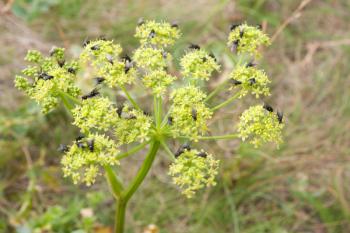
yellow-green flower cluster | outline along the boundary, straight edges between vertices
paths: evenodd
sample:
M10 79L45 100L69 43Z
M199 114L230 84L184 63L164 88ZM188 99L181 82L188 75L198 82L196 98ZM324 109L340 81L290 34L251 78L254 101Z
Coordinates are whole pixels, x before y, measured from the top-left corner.
M109 87L123 86L126 84L130 84L134 82L137 73L131 62L127 61L121 61L119 56L122 51L121 45L116 44L109 40L103 40L99 39L101 40L90 41L85 47L80 56L80 61L83 63L90 62L96 70L98 76L103 77L106 83Z
M268 78L264 71L256 68L252 66L242 65L240 65L235 68L230 75L230 78L233 79L233 85L231 89L235 88L239 88L239 98L240 98L248 94L249 92L255 95L257 99L261 95L265 96L269 96L270 94L269 88L268 85L271 81Z
M169 53L165 53L162 49L158 49L150 47L139 47L134 53L134 54L133 58L137 65L139 67L146 70L147 71L152 71L156 70L163 69L170 63L172 58L170 54Z
M215 178L218 173L218 169L219 161L214 159L213 156L204 152L200 152L196 150L185 150L176 160L169 168L169 175L173 177L173 183L179 186L183 194L190 198L194 195L196 191L205 187L208 187L216 185ZM200 156L200 153L204 153L206 156Z
M171 94L171 98L173 102L172 108L170 110L170 115L172 118L171 130L172 130L174 136L187 136L194 140L197 140L199 134L202 134L207 131L207 121L212 117L212 113L209 108L205 105L204 100L206 98L206 94L201 91L198 87L192 86L187 86L176 90Z
M180 33L179 29L166 22L145 21L140 25L136 28L136 30L135 37L139 39L142 46L145 45L153 45L161 47L165 47L174 44L175 40L179 38L180 37Z
M163 96L165 93L167 89L167 87L171 85L176 78L176 77L169 75L166 71L162 70L157 70L147 74L142 78L143 84L147 87L152 89L153 94L159 97Z
M47 113L58 105L60 96L64 92L76 98L80 93L79 88L74 85L75 75L79 68L77 62L64 62L64 49L57 48L52 52L50 57L44 57L40 52L32 50L29 51L24 59L35 64L34 66L31 65L21 71L24 76L16 76L15 81L15 86L19 89L24 91L30 98L35 100L41 107L43 113Z
M230 33L228 39L228 46L233 47L234 47L238 54L245 53L247 53L254 56L259 57L260 55L258 50L259 46L263 45L267 46L270 45L270 41L268 36L265 34L258 28L254 26L250 26L246 24L241 24L234 28Z
M100 167L108 165L118 165L119 161L116 159L116 155L120 152L113 141L106 136L96 134L92 134L87 137L75 142L69 149L62 158L61 163L63 166L64 177L71 177L74 183L84 182L88 187L94 183L97 176L100 175Z
M207 52L202 49L197 49L199 50L192 50L189 52L181 59L180 64L182 69L182 73L184 77L189 78L206 80L210 80L209 79L211 75L214 70L219 70L220 66L216 63L215 59L208 54Z
M73 124L80 128L82 132L87 133L93 129L101 130L106 131L118 120L118 116L116 112L116 108L114 107L112 102L108 98L102 97L96 97L94 98L89 98L82 101L81 105L77 105L72 111L72 113L74 120Z
M137 141L142 142L149 139L150 130L152 125L152 118L145 114L140 110L133 109L128 106L124 106L122 109L121 115L114 125L115 135L120 145L124 144L128 144Z
M243 141L247 141L257 147L265 143L274 142L278 145L282 142L282 131L284 124L279 122L278 118L276 114L265 109L262 105L260 105L251 107L245 111L243 113L240 118L240 121L238 125L238 129L239 135Z

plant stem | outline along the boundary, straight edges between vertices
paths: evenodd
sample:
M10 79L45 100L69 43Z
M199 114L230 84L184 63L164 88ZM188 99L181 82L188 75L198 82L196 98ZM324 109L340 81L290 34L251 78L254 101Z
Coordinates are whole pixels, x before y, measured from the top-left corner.
M238 98L240 93L238 92L230 98L225 101L222 103L210 109L213 111L215 111L229 104L234 100Z
M167 153L169 156L167 156L171 159L170 160L174 161L175 159L175 157L173 153L164 141L162 141L164 140L160 141L163 148Z
M131 183L127 189L123 191L122 195L119 198L117 204L117 208L115 218L115 233L124 233L125 216L127 203L139 187L145 178L149 171L152 165L160 145L159 141L154 140L151 145L150 149L143 163L136 176L131 182Z
M136 102L131 96L124 86L121 87L121 88L127 97L128 99L136 109L141 110L141 109Z
M115 233L123 233L124 231L125 217L126 209L127 201L126 203L123 199L119 199L117 202L116 210L115 221Z
M229 135L225 135L209 136L205 136L197 138L200 140L212 140L227 139L235 139L239 137L239 135L237 134L227 134Z
M106 170L106 175L107 181L113 194L115 198L120 198L121 195L123 190L123 185L121 181L119 179L116 174L110 166L106 165L105 167L104 165L105 172Z
M139 151L144 148L144 147L150 143L150 141L146 141L136 146L124 153L119 154L115 157L119 160L129 156L130 155L131 155Z
M206 102L210 100L212 98L226 85L228 80L223 81L221 84L220 84L208 95L204 101Z

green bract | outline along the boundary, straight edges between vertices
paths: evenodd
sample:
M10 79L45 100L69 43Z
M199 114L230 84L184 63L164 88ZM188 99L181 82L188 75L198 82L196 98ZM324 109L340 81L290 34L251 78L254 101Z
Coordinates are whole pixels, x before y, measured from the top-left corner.
M230 33L228 39L228 46L232 48L233 46L235 50L236 50L238 54L245 53L258 57L260 56L260 54L258 50L259 46L263 45L267 46L271 44L270 43L269 37L256 27L252 26L248 26L247 24L241 24L233 29Z
M171 164L169 169L169 173L173 178L173 182L181 188L183 194L190 198L194 195L196 191L202 188L216 185L215 178L218 172L219 161L214 159L213 156L202 151L201 152L194 150L187 150L178 157L173 164ZM205 154L205 157L200 156L200 152L201 153Z
M106 131L118 120L118 116L114 107L112 103L109 99L104 97L98 98L90 98L82 101L82 105L78 105L72 110L72 114L74 118L73 124L80 128L82 132L87 133L91 130L94 129Z
M251 107L245 111L243 113L240 118L240 123L239 121L238 128L239 134L243 141L247 141L257 147L265 143L274 142L278 145L282 142L282 131L284 124L279 122L278 118L276 113L268 111L261 105Z
M63 167L64 177L71 177L74 183L83 182L89 186L94 183L96 178L100 173L101 167L108 165L118 165L119 161L115 158L119 151L115 143L106 136L97 134L92 134L87 137L75 142L64 155L61 161ZM93 150L91 150L91 146L93 143Z
M264 71L262 70L257 69L254 67L249 66L245 65L239 65L234 69L230 75L230 78L233 79L233 85L230 89L239 89L239 96L240 98L244 96L250 92L256 96L258 99L260 95L269 96L270 94L269 88L268 85L270 81Z
M191 138L191 140L197 140L198 135L203 134L207 131L208 127L207 121L212 117L212 113L209 108L205 106L204 100L206 96L198 87L192 86L187 86L176 90L171 94L171 98L173 102L172 108L170 110L170 116L173 118L171 128L172 132L175 137L180 135L187 136Z
M176 27L171 26L169 23L165 22L161 22L161 23L153 21L147 21L138 26L136 29L135 37L139 39L142 46L143 45L153 45L163 47L174 44L175 40L179 38L180 36L180 32L178 28Z
M182 73L184 77L189 78L207 80L209 79L211 75L214 70L218 71L220 67L216 62L214 58L208 55L208 53L201 49L197 50L192 50L189 52L182 58L180 63L182 68Z

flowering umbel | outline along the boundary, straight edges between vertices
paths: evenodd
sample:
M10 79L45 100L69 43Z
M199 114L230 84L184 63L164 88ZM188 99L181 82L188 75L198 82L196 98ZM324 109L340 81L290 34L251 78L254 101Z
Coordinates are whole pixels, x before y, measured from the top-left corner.
M84 183L90 187L104 170L115 196L119 198L130 197L147 173L160 146L172 156L173 162L170 166L169 174L187 197L193 197L199 189L215 185L215 177L218 172L219 161L214 156L199 149L192 149L187 145L174 154L166 143L171 139L179 139L188 143L204 140L231 139L236 138L237 134L214 136L208 135L210 122L216 112L236 99L252 95L257 98L271 95L268 86L270 82L266 73L251 61L260 56L259 46L270 44L269 38L259 28L242 24L233 26L228 39L228 45L240 58L229 76L222 84L236 94L215 106L211 100L221 89L216 89L208 94L203 86L220 68L219 62L210 51L193 44L185 51L180 61L180 72L169 72L169 66L173 59L169 49L181 35L178 25L165 22L145 21L141 20L134 36L140 40L140 46L128 56L117 42L103 38L92 40L85 40L82 51L77 60L69 61L65 58L64 49L54 47L47 58L38 51L30 50L25 59L31 63L15 80L15 86L41 105L43 113L47 113L62 103L69 110L73 117L73 125L77 127L82 135L73 140L70 146L61 145L60 150L64 153L62 162L64 176L72 179L74 183ZM243 113L238 124L238 136L256 146L271 142L282 143L283 116L281 112L274 113L272 107L259 105L250 108ZM148 144L150 149L140 170L131 186L124 188L113 168L120 164L119 160L147 147ZM149 97L143 94L153 95L153 114L145 110L149 103L145 101L140 105L134 98L138 96ZM95 79L96 83L92 90L81 90L79 85L86 76ZM111 93L121 94L128 100L119 102L112 100ZM136 87L138 91L129 92L130 87ZM133 147L122 154L122 148ZM139 87L148 90L141 93Z

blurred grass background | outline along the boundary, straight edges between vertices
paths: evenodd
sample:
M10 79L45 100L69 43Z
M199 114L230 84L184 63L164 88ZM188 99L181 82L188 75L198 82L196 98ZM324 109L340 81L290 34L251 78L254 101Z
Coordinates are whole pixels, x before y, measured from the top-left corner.
M60 154L55 151L59 142L68 143L77 132L70 124L70 118L62 108L44 117L36 105L12 87L14 77L25 65L23 58L28 49L36 49L46 52L54 45L66 47L72 56L76 54L84 38L104 35L119 41L128 52L138 45L133 35L138 17L177 21L184 35L174 48L176 63L190 42L197 43L212 51L223 65L224 75L231 70L235 61L225 45L229 24L235 22L262 23L266 32L273 37L274 44L264 51L264 60L258 61L271 77L273 95L265 100L284 111L286 118L285 142L278 151L269 146L257 150L237 141L224 141L208 143L205 148L223 160L217 186L199 193L194 199L186 200L171 184L167 175L168 161L159 157L148 178L132 201L127 216L127 232L145 232L148 224L156 224L161 233L263 233L288 233L292 232L339 233L350 232L350 76L350 2L346 0L235 0L179 0L175 1L157 0L98 0L12 0L0 2L0 220L0 232L38 233L53 232L92 232L107 233L111 231L114 214L113 201L103 181L90 188L78 187L63 179L59 164ZM248 99L220 112L221 120L212 122L212 131L218 133L228 132L242 110L257 100ZM132 158L121 167L126 179L134 174L136 168L133 164L143 157ZM223 76L214 78L209 86L214 87Z

